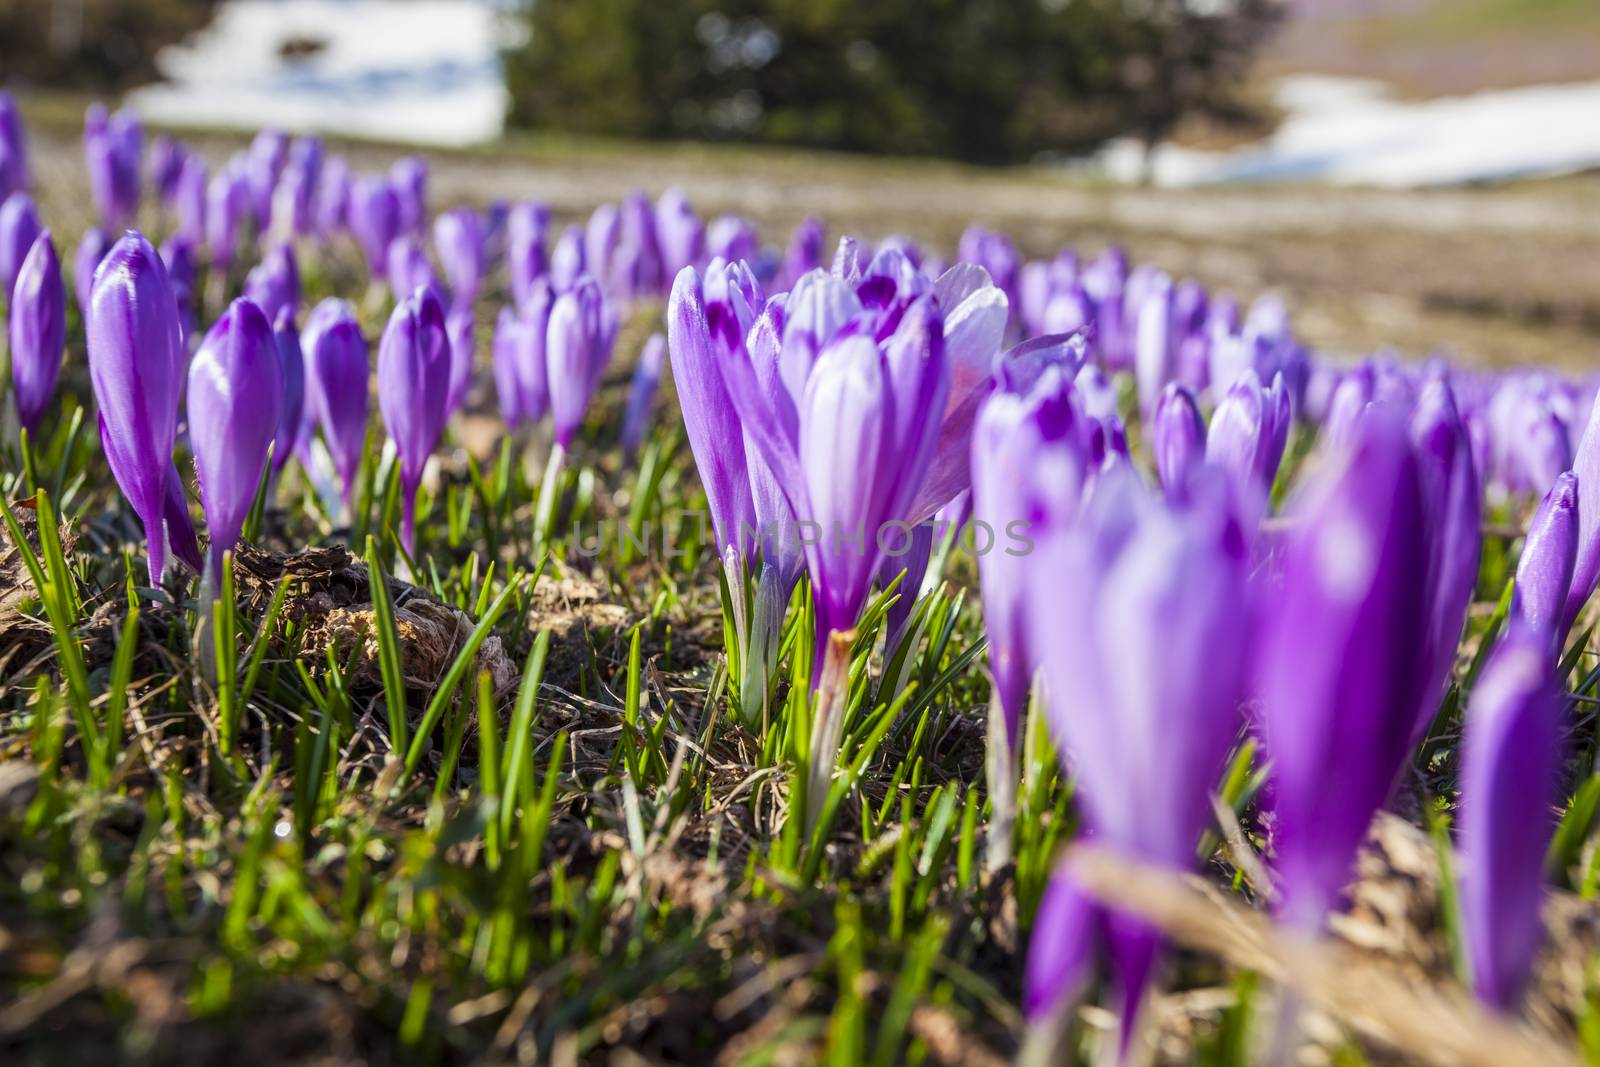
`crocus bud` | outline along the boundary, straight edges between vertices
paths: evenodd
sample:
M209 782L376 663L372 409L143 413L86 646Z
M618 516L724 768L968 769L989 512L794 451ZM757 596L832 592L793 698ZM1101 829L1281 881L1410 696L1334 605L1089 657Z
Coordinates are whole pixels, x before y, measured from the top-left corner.
M42 223L33 199L27 193L13 193L0 207L0 288L0 294L9 300L23 263L43 229Z
M421 235L427 218L427 194L428 168L426 162L420 156L410 155L395 161L390 172L390 182L396 194L398 211L397 220L398 232Z
M714 220L708 229L706 237L707 253L713 258L720 258L728 263L746 262L754 266L759 254L759 238L754 226L749 220L735 215L724 215Z
M1421 389L1409 430L1417 455L1428 547L1427 591L1428 615L1424 657L1418 665L1424 677L1412 740L1420 744L1448 688L1467 610L1478 575L1481 538L1481 494L1469 437L1456 409L1453 392L1443 379L1433 379Z
M277 343L264 315L253 302L243 298L234 301L206 334L189 366L187 400L189 434L210 541L207 556L207 575L213 591L220 587L223 554L237 543L268 461L268 451L279 431L282 411L283 372Z
M30 184L29 166L24 127L19 110L10 94L0 89L0 201L15 191L25 190Z
M1161 273L1152 282L1136 312L1134 370L1141 412L1152 412L1163 387L1174 375L1179 336L1174 323L1174 294L1171 279Z
M1231 476L1239 489L1251 492L1261 501L1265 501L1271 489L1286 444L1289 414L1286 394L1281 378L1276 378L1271 389L1264 389L1254 370L1247 370L1229 390L1213 414L1207 437L1206 458Z
M101 105L93 104L86 113L84 143L92 197L103 224L110 232L117 232L132 224L136 216L140 194L140 158L142 151L142 131L135 116L124 110L108 116Z
M556 243L551 255L549 271L550 284L557 293L563 293L573 288L588 269L586 261L584 232L574 225L566 229Z
M280 312L286 309L292 314L297 312L300 299L300 279L293 248L287 244L278 244L268 252L262 262L250 271L244 282L244 296L256 304L270 322L275 322Z
M686 266L698 266L706 260L706 239L704 226L680 189L672 188L663 193L656 205L656 230L665 270L675 276Z
M640 353L630 387L629 397L622 428L620 441L626 462L630 463L649 428L667 346L665 337L657 333L650 336Z
M607 303L595 280L586 277L580 278L572 290L560 294L551 307L546 345L549 395L556 442L565 449L581 424L591 398L609 361L618 325L616 311Z
M1580 522L1579 488L1577 475L1569 470L1560 475L1539 506L1530 524L1517 567L1513 613L1530 627L1545 633L1553 645L1559 647L1566 634L1565 617L1567 597L1572 581Z
M164 204L171 203L177 190L178 181L184 167L187 153L181 143L167 133L156 136L152 144L149 163L150 180L158 198Z
M319 235L326 239L347 229L352 187L352 181L349 166L344 157L336 155L328 159L323 167L315 196L315 226Z
M738 286L723 286L726 298L721 304L709 303L700 276L687 266L676 279L668 305L668 350L686 434L706 496L718 551L749 549L744 531L755 528L755 515L741 419L724 384L719 367L723 347L744 348L744 336L758 309L750 308Z
M452 307L446 317L446 331L450 354L449 385L446 404L446 418L460 410L466 400L471 385L474 357L474 320L470 306Z
M1515 1010L1542 939L1543 871L1546 851L1555 828L1551 810L1557 802L1561 707L1546 635L1514 625L1494 650L1473 693L1465 720L1461 776L1460 848L1462 853L1460 900L1465 940L1475 994L1486 1004L1506 1012Z
M168 497L183 359L177 307L161 257L142 235L130 232L117 242L97 273L85 325L90 375L100 414L100 431L107 462L118 485L144 525L149 547L151 584L159 584L166 565L169 533L165 509Z
M95 272L111 248L111 242L105 233L97 227L90 227L84 232L74 256L74 292L81 312L86 312L90 302Z
M492 370L498 404L507 429L515 429L522 423L521 392L516 363L516 347L520 342L520 326L516 310L509 306L502 306L498 314L492 341Z
M823 267L826 226L821 219L815 216L810 216L800 223L793 232L783 258L778 277L778 285L785 290L791 289L805 273Z
M274 195L272 214L277 232L287 236L306 236L314 231L316 198L320 176L320 154L310 159L297 158L292 154L277 185ZM296 141L296 149L307 141ZM316 152L320 153L320 142L312 141L319 146Z
M1090 471L1084 415L1078 409L1072 388L1075 366L1068 349L1045 349L1047 359L1000 370L1001 386L982 406L971 440L973 514L1000 538L1028 537L1043 516L1041 510L1048 501L1061 518L1076 502ZM1020 736L1020 719L1027 702L1034 662L1027 645L1024 590L1031 579L1031 556L1002 550L981 553L978 560L994 698L1004 731L998 736L1007 757L1014 755ZM1015 775L1009 761L996 771Z
M1211 819L1206 799L1221 773L1224 756L1242 724L1251 634L1246 612L1248 556L1240 523L1218 478L1180 504L1152 499L1137 478L1121 478L1099 485L1081 512L1069 503L1060 515L1048 508L1038 528L1028 584L1020 591L1027 604L1029 642L1042 672L1048 721L1075 778L1087 825L1098 841L1142 861L1181 872L1194 866L1196 842ZM1122 994L1123 1051L1159 946L1158 932L1130 916L1109 910L1107 920L1112 962ZM1034 942L1029 953L1076 949Z
M250 192L242 161L235 161L215 174L208 183L205 216L207 250L212 266L224 273L230 268L236 255L243 228L250 214Z
M1573 469L1578 478L1579 500L1578 516L1579 526L1574 569L1563 615L1563 629L1569 629L1600 580L1600 396L1596 397L1587 423L1574 451Z
M589 273L609 292L616 292L616 257L621 239L621 225L620 214L615 204L603 203L594 210L583 231L584 262Z
M377 369L379 408L400 458L403 505L402 542L408 554L414 550L414 520L415 498L427 461L437 444L447 416L446 404L450 382L450 351L442 308L434 292L421 287L395 307L379 345Z
M1150 427L1151 447L1161 484L1170 493L1184 485L1190 472L1206 457L1206 429L1194 396L1189 390L1175 381L1166 385L1156 406Z
M245 157L244 173L249 193L251 213L255 219L258 232L264 234L270 229L274 194L287 159L289 139L281 130L262 129L253 138Z
M507 220L507 256L512 296L516 304L522 306L530 298L535 283L547 274L548 262L545 245L550 215L549 208L544 204L533 202L522 202L511 208Z
M1273 770L1277 869L1282 885L1281 909L1288 920L1304 929L1315 929L1349 876L1357 848L1407 757L1421 683L1416 665L1423 654L1428 615L1426 589L1428 550L1420 480L1403 413L1376 405L1356 421L1350 452L1337 455L1304 490L1295 510L1297 518L1281 547L1281 586L1264 594L1254 681Z
M512 370L519 397L517 406L521 419L536 423L544 418L550 406L549 363L547 354L549 334L548 327L554 296L546 280L540 279L534 285L527 301L516 314L518 328L513 334L514 343L510 350Z
M16 403L21 423L31 432L35 431L53 396L64 352L66 296L59 262L49 230L42 230L23 262L11 295L9 310L10 355Z
M621 209L621 249L625 264L624 295L635 298L658 293L662 290L666 282L656 224L654 206L644 193L635 190L625 196Z
M1022 260L1014 244L1003 234L973 224L963 234L958 245L957 260L978 265L988 271L994 282L1009 298L1011 307L1018 307L1017 289Z
M314 412L341 482L346 506L350 503L364 449L368 409L369 352L353 308L347 302L326 298L308 317L301 339L306 372L306 390L308 401L314 396Z
M177 222L176 234L185 238L197 245L204 244L207 238L206 217L208 202L208 173L205 163L196 155L189 155L183 161L181 170L173 196L173 201Z
M349 189L348 224L366 259L369 272L375 279L386 269L389 249L400 229L400 206L398 197L392 185L384 179L367 177L356 180Z
M277 348L282 376L282 398L278 431L275 438L272 460L274 471L281 471L297 443L304 415L305 399L305 374L303 356L292 310L286 307L279 311L274 327L274 338Z
M389 247L386 259L388 282L398 301L422 287L438 291L438 281L421 242L413 235L406 233L396 238Z
M434 248L450 286L454 302L470 307L480 290L486 268L486 248L484 224L478 213L466 208L458 208L440 215L434 222L433 232Z

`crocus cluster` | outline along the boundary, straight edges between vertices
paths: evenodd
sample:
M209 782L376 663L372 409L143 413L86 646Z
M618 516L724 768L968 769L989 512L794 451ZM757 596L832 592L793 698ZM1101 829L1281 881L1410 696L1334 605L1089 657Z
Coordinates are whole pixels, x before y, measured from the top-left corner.
M629 315L643 338L615 436L628 462L644 445L667 367L706 502L725 589L732 699L747 728L772 717L784 647L811 703L810 756L793 805L813 822L832 773L864 642L881 639L884 664L917 645L916 598L939 581L934 545L970 520L1007 542L977 558L988 667L988 859L997 870L1009 862L1028 709L1044 715L1089 841L1175 875L1193 869L1228 755L1259 745L1270 777L1257 811L1269 883L1257 887L1286 927L1315 937L1338 906L1371 823L1447 711L1461 710L1461 923L1475 992L1497 1010L1514 1011L1542 933L1537 916L1560 768L1561 665L1600 576L1600 406L1591 387L1541 370L1477 373L1441 361L1337 360L1300 343L1283 302L1269 294L1249 305L1111 250L1028 260L1006 234L975 224L961 236L953 265L906 237L834 240L816 216L770 244L750 220L726 213L704 222L683 191L633 192L572 224L536 201L429 212L429 166L417 155L360 175L318 140L267 129L215 169L173 136L145 142L137 118L95 106L85 116L84 149L98 222L78 240L68 276L32 196L27 145L14 102L0 92L0 260L15 411L31 435L47 422L68 347L68 283L83 313L85 350L105 460L148 541L149 582L160 585L180 560L214 593L258 495L295 458L336 522L349 517L367 448L374 392L401 490L403 548L417 552L416 508L431 458L478 401L477 315L496 311L486 371L506 427L548 453L535 537L553 543L564 464L575 451ZM1024 996L1029 1018L1052 1016L1102 961L1114 977L1125 1051L1163 950L1157 929L1083 891L1068 860L1054 873L1033 922ZM1525 523L1505 625L1475 682L1457 667L1463 629L1479 581L1486 510ZM359 304L328 296L300 315L324 258L365 263L368 292ZM209 545L202 560L176 452L190 453ZM779 641L802 576L815 632ZM885 678L874 699L894 699L905 679Z

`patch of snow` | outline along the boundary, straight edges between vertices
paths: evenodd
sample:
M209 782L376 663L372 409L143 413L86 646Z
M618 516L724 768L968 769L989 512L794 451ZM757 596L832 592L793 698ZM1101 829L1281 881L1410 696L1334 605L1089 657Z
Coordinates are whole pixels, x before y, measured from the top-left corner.
M271 126L291 132L321 132L436 145L466 145L492 140L501 134L508 102L497 58L506 32L494 0L232 0L221 5L212 24L186 44L163 50L157 61L168 81L132 92L129 103L147 120L169 124L251 128ZM318 46L299 57L282 55L283 46L292 42Z
M1158 146L1152 161L1152 176L1157 185L1188 186L1230 182L1313 181L1397 188L1457 184L1569 173L1600 165L1600 82L1516 88L1422 101L1393 100L1381 84L1359 79L1298 75L1280 81L1274 92L1286 115L1276 132L1260 143L1222 152L1200 151L1173 145ZM1096 165L1117 180L1134 181L1143 177L1144 153L1138 144L1124 141L1111 144L1096 159Z

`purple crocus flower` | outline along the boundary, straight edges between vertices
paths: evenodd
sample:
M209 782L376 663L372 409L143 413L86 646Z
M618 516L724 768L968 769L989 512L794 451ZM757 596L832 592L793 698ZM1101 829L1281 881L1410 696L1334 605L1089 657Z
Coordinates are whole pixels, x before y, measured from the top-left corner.
M455 303L470 307L480 290L486 270L486 239L483 221L479 214L467 208L457 208L440 215L434 222L433 231L434 250L444 270Z
M268 252L262 262L250 271L244 282L244 296L255 303L269 322L276 322L280 311L287 309L293 314L298 311L301 292L299 273L292 245L279 243Z
M397 220L398 232L419 235L423 233L427 218L427 199L428 167L426 161L419 156L409 155L397 160L391 168L389 179L397 198L398 213Z
M305 236L314 232L316 225L315 211L320 179L321 155L308 158L294 150L308 143L321 145L317 140L295 142L291 155L275 190L272 214L278 233L286 237Z
M585 232L575 226L567 228L556 242L550 257L549 274L550 284L558 294L571 290L588 270L585 243Z
M167 134L159 134L152 143L149 162L150 181L160 202L169 205L174 199L188 153L180 141Z
M48 229L41 231L23 262L10 297L9 314L10 359L16 404L22 426L35 433L54 393L64 351L66 295L59 261Z
M1181 338L1175 326L1174 291L1171 279L1166 274L1158 274L1152 280L1136 310L1134 353L1134 372L1141 412L1152 412L1164 386L1174 377L1178 343Z
M1463 925L1474 990L1483 1002L1504 1012L1516 1009L1544 933L1541 911L1545 854L1554 830L1553 806L1557 803L1561 710L1546 634L1514 625L1494 650L1475 689L1466 715L1462 756L1460 842L1463 858L1460 897Z
M307 413L316 416L341 481L345 504L349 505L364 448L369 405L369 350L353 308L347 302L329 298L317 306L308 317L301 341L306 373Z
M1059 517L1073 503L1089 474L1088 428L1075 400L1072 384L1083 341L1074 337L1075 344L1056 344L1057 338L1044 338L1012 351L996 370L1000 386L982 406L971 438L973 515L1007 545L1030 532L1048 502ZM1035 578L1029 554L997 547L978 558L993 689L990 713L990 792L1009 803L996 811L1005 821L1010 819L1009 799L1016 775L1015 759L1021 736L1020 719L1027 702L1034 664L1028 645L1024 591ZM991 830L994 862L1000 864L1009 853L1010 832L1004 827Z
M304 415L305 401L305 372L303 355L292 309L285 307L277 315L273 331L282 373L282 388L279 427L275 439L272 460L274 472L282 471L297 444Z
M1263 388L1253 368L1247 371L1231 386L1213 414L1207 436L1206 459L1228 473L1239 490L1250 492L1263 504L1270 492L1286 445L1290 413L1288 396L1281 376L1275 377L1271 389Z
M0 201L14 192L28 189L30 182L28 155L24 125L19 110L9 92L0 89Z
M214 175L208 184L205 210L206 244L212 267L224 273L229 270L237 253L242 232L251 210L249 187L242 160L235 160Z
M546 345L549 399L556 443L565 451L587 412L589 401L609 361L618 327L616 312L607 302L595 281L585 275L569 290L556 297L550 309Z
M85 116L84 144L92 197L103 224L110 232L117 232L132 224L136 217L140 195L140 159L142 152L142 131L135 116L124 110L108 116L102 104L91 104Z
M1600 396L1596 396L1585 428L1574 452L1573 469L1578 478L1579 500L1578 516L1579 524L1575 565L1563 615L1563 630L1569 630L1600 580Z
M1424 658L1420 663L1424 678L1412 741L1420 744L1448 687L1468 607L1478 574L1481 539L1481 493L1472 457L1470 439L1456 409L1454 396L1447 382L1436 377L1422 388L1409 426L1418 461L1428 539L1427 597L1429 611Z
M511 381L515 384L519 420L536 423L543 419L550 406L549 363L547 356L550 312L555 298L547 282L542 279L535 283L527 301L520 309L514 309L513 319L516 325L511 334L508 351Z
M521 202L511 208L507 221L507 254L511 291L514 300L520 307L529 300L536 282L547 275L549 265L545 246L550 217L549 206L536 202Z
M656 333L648 338L639 355L630 387L629 397L621 432L620 441L626 461L631 463L649 428L662 370L667 354L667 342L663 335Z
M825 225L821 219L811 215L801 222L793 232L783 257L778 276L778 285L785 290L792 289L801 277L810 271L824 267Z
M172 198L177 221L176 235L184 237L197 245L204 244L207 238L206 218L208 203L208 171L204 162L198 155L185 156Z
M243 172L249 192L250 210L259 233L266 233L271 225L274 195L287 160L290 139L284 132L273 129L262 129L254 137L246 153Z
M1179 383L1171 382L1165 386L1157 403L1150 425L1151 447L1161 485L1170 493L1186 484L1190 472L1206 457L1206 428L1193 393Z
M516 346L521 343L521 327L516 310L510 306L502 306L498 314L491 344L491 363L496 395L502 418L508 429L515 429L523 422L521 389L516 366Z
M745 335L759 310L749 306L750 288L718 278L712 292L722 299L708 299L699 275L687 267L675 283L668 307L668 348L685 430L705 494L719 554L726 562L730 551L741 557L753 551L751 533L757 526L741 418L723 381L720 365L727 356L720 348L743 348ZM738 268L721 268L736 273Z
M438 443L446 418L451 356L442 307L434 291L421 286L395 307L380 342L377 365L379 407L400 458L403 508L402 542L408 554L415 550L415 498L427 461Z
M22 265L44 228L32 196L20 192L11 194L0 206L0 293L9 301Z
M349 191L348 224L366 259L370 276L377 277L387 268L389 249L400 230L400 201L392 184L381 178L367 177L355 180Z
M1558 650L1565 637L1565 615L1568 592L1571 587L1580 523L1578 476L1569 470L1560 475L1539 506L1531 521L1517 566L1513 607L1514 614L1530 627L1542 630Z
M386 258L387 276L389 285L397 300L402 300L419 288L427 288L439 293L439 283L421 241L409 232L396 237L389 247Z
M737 215L725 215L713 220L707 231L706 241L708 256L732 263L743 261L755 266L759 255L759 237L755 227L749 220Z
M660 293L666 281L656 226L655 207L644 193L636 190L624 196L621 208L621 235L619 253L619 267L623 275L618 281L623 287L623 295L634 298Z
M1416 457L1408 438L1404 412L1378 404L1355 422L1351 447L1306 488L1296 510L1299 519L1281 545L1281 585L1264 597L1255 686L1274 772L1276 866L1282 885L1281 911L1296 927L1315 930L1348 878L1357 849L1409 753L1421 686L1417 664L1424 654L1428 619L1426 518Z
M616 264L615 260L621 239L621 222L619 210L614 204L602 203L592 213L583 231L583 261L589 273L609 292L617 293Z
M214 595L221 586L223 554L237 543L268 460L269 449L279 431L282 411L283 373L277 342L265 317L255 303L243 298L234 301L206 334L189 366L187 396L189 434L210 541L206 561L206 583Z
M172 456L177 424L177 410L184 359L176 304L161 257L142 235L130 232L117 242L98 271L85 323L90 378L99 408L99 427L106 460L119 486L144 525L149 548L151 584L158 585L165 569L168 549L188 528ZM177 491L181 522L169 510L169 491Z
M1181 872L1194 866L1197 840L1211 819L1206 798L1218 779L1227 750L1244 723L1242 709L1248 675L1249 621L1240 606L1246 602L1248 566L1246 539L1221 478L1206 479L1182 504L1152 498L1135 477L1101 482L1078 515L1074 506L1048 510L1035 535L1037 544L1023 597L1027 603L1029 641L1043 675L1049 724L1076 779L1088 830L1095 840L1143 862ZM1141 920L1107 908L1103 927L1120 993L1124 1054L1160 945L1160 934ZM1076 955L1080 948L1034 940L1029 953ZM1044 990L1030 990L1026 999L1041 1008L1050 1002Z
M1010 238L1001 233L973 224L963 233L958 246L957 257L959 261L978 265L984 268L1000 289L1008 297L1009 305L1020 313L1020 302L1017 298L1019 277L1023 260Z
M353 183L348 162L343 156L336 155L327 159L322 167L315 198L315 228L320 236L327 239L347 229L349 224L349 210Z
M704 225L694 211L681 189L673 188L664 192L656 204L655 215L656 229L664 270L674 277L686 266L698 266L706 260L706 238Z
M458 306L451 309L446 316L446 332L450 353L449 385L446 403L446 418L460 410L466 400L471 384L475 351L474 336L474 319L470 306Z

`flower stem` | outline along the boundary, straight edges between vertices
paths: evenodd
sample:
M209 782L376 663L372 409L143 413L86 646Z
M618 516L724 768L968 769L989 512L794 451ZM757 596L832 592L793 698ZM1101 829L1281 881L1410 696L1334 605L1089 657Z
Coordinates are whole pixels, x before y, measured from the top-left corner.
M816 696L809 759L809 771L806 798L806 830L808 839L813 832L825 806L826 795L838 757L850 689L850 653L856 637L854 629L846 631L830 631L826 639L823 666Z

